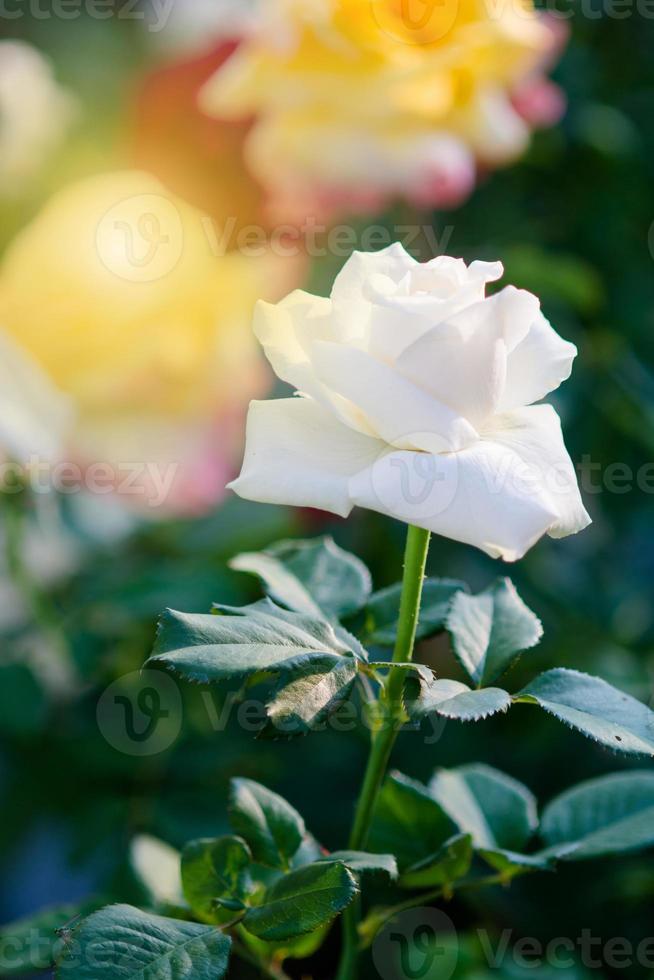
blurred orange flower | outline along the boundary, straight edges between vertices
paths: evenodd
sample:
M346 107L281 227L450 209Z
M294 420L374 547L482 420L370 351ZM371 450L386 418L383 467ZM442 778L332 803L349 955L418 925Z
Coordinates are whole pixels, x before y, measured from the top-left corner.
M147 76L136 95L136 107L132 129L132 153L136 165L158 176L170 189L209 214L220 224L231 218L238 228L261 223L264 215L264 189L249 172L244 161L244 146L253 121L238 119L218 123L199 108L199 94L204 85L236 50L237 42L223 42L209 51L159 67Z

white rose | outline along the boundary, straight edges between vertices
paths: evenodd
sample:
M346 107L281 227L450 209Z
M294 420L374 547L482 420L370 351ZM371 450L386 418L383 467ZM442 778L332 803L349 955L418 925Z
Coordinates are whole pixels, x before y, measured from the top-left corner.
M264 502L314 507L347 516L356 504L477 547L508 562L520 558L545 532L559 538L583 529L590 521L581 501L574 470L563 441L559 417L550 405L533 405L568 378L577 348L561 339L542 315L536 296L510 286L485 299L485 285L502 277L501 263L473 262L442 256L420 265L397 244L377 253L354 253L337 278L329 300L297 291L277 305L258 304L254 329L277 375L296 388L300 397L250 404L244 470L231 486L240 496Z

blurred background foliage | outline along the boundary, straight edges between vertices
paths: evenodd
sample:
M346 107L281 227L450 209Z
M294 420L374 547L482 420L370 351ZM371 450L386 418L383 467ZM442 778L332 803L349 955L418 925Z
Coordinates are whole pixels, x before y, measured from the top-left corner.
M121 755L103 738L96 720L98 697L111 681L140 667L151 648L157 614L166 606L198 612L215 600L236 605L257 596L251 580L226 568L229 556L286 537L327 533L368 562L378 588L398 579L405 528L368 512L358 512L349 522L230 500L214 514L200 519L147 524L123 533L98 533L95 518L71 498L27 515L37 538L45 525L75 554L71 574L54 573L37 541L34 557L49 584L67 646L52 645L50 633L22 611L12 585L3 584L2 651L0 658L0 921L12 920L50 903L74 901L96 893L134 897L124 856L130 835L142 830L181 846L189 838L222 832L227 779L236 774L259 779L290 799L326 847L344 844L364 761L367 733L327 733L288 743L256 741L232 722L225 731L214 731L200 690L184 690L183 732L168 751L148 760ZM514 690L539 667L566 665L590 670L650 703L654 670L654 269L654 22L627 5L619 18L577 2L567 7L573 37L556 75L570 102L563 124L538 136L522 162L485 180L465 206L431 219L449 254L504 260L509 281L536 292L557 329L581 351L572 379L556 396L572 458L582 466L582 488L595 524L579 538L543 542L510 571L522 596L544 621L545 640L512 671ZM59 80L75 92L83 105L72 134L29 197L1 203L0 246L5 246L55 188L78 176L122 166L128 159L134 94L144 73L164 56L140 22L118 18L65 20L27 15L0 23L1 36L29 40L53 59ZM639 940L651 933L654 875L650 857L564 867L555 877L533 877L453 903L448 913L461 928L513 929L513 938L593 935ZM526 782L543 802L576 780L641 764L613 756L525 706L476 726L447 725L436 744L427 744L423 733L403 734L395 753L394 766L422 780L437 766L483 760ZM434 538L429 573L467 579L475 590L507 570L470 548ZM326 293L341 260L325 259L311 269L311 287ZM421 649L419 657L434 666L452 665L440 640ZM459 975L486 976L489 970L472 950L461 957ZM625 491L614 463L629 466L634 485ZM314 975L328 978L333 968L328 951ZM648 971L635 967L614 973L637 976Z

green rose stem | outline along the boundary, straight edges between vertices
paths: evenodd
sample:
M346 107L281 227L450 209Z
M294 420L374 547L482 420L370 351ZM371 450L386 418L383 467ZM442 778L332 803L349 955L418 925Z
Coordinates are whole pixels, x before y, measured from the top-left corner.
M380 715L377 730L372 738L370 753L349 842L350 850L365 849L374 807L386 772L393 747L400 729L405 719L405 711L402 698L406 674L403 669L391 668L379 699ZM405 554L402 591L397 636L392 661L397 664L410 662L413 656L430 536L430 532L411 525L408 530ZM343 952L337 980L355 980L357 973L358 939L357 927L358 908L356 902L343 914Z

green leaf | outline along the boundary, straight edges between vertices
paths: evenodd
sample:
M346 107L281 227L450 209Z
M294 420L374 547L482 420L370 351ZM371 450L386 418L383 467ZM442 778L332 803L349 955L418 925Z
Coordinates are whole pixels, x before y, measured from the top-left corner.
M462 832L470 833L476 852L507 880L528 871L549 869L554 862L548 856L526 855L520 852L533 835L538 823L536 800L527 787L498 770L482 764L475 764L438 772L428 786L430 790Z
M132 870L145 893L146 901L151 905L163 904L178 905L182 900L182 890L180 868L180 853L166 843L148 835L140 835L133 839L130 845L129 859Z
M538 823L536 801L532 793L522 784L498 770L482 764L472 764L449 770L439 770L429 784L429 792L454 822L462 833L470 833L475 848L521 850L534 833Z
M240 934L243 943L257 955L258 959L267 962L281 963L287 959L305 959L315 954L323 945L330 929L330 922L318 929L282 943L273 943L262 940L244 930Z
M539 675L525 688L513 697L515 701L534 703L578 731L594 740L619 752L654 756L654 713L645 705L599 678L565 668L556 668Z
M264 734L298 735L307 733L321 726L350 696L357 674L356 661L352 658L329 658L324 661L315 660L309 672L280 685L273 699L267 706L270 728Z
M512 704L511 696L504 690L497 688L488 688L473 690L463 683L447 679L430 679L427 683L422 678L416 693L407 697L407 709L412 717L421 718L434 712L448 719L464 721L475 721L483 719L501 711L505 712Z
M263 582L267 592L277 601L296 611L317 615L323 614L338 619L353 613L363 606L371 591L371 580L369 570L357 557L343 550L328 536L314 539L281 542L259 553L249 553L236 556L229 564L233 569L257 575Z
M246 842L239 837L228 836L217 839L202 839L191 842L183 849L181 871L185 897L196 915L205 922L221 924L234 919L234 911L244 907L244 901L252 885L249 872L252 856ZM216 902L223 899L223 904Z
M353 900L358 891L355 878L343 863L315 863L283 876L268 890L264 904L247 912L243 920L243 926L257 937L270 941L283 941L313 931L331 920Z
M246 840L256 861L273 868L286 869L302 843L305 833L304 821L294 808L281 797L256 782L246 779L233 779L230 784L229 809L230 821L235 831Z
M474 683L478 686L489 684L507 670L521 652L536 645L542 636L542 626L538 619L521 600L513 584L507 577L499 580L479 595L472 596L460 591L454 595L447 617L446 628L450 634L454 653Z
M458 830L455 824L425 786L395 771L388 777L381 791L374 811L370 837L370 845L373 851L394 853L402 870L435 853Z
M436 852L407 869L402 876L399 883L400 887L412 889L429 888L452 883L467 874L471 866L473 854L472 838L470 834L457 834L444 843Z
M298 613L277 605L267 597L256 602L243 607L237 607L216 603L212 607L212 613L231 616L238 615L263 614L279 619L293 626L300 622ZM315 616L304 615L310 621L312 628L316 628L316 622L321 623L331 640L332 632L343 650L360 660L365 662L369 659L367 653L357 638L338 622L327 619L319 610Z
M480 848L477 853L493 868L501 874L506 882L517 876L534 871L550 871L554 869L555 863L555 856L542 852L531 854L524 854L505 849L490 849Z
M372 873L383 873L393 880L398 877L398 869L395 857L390 854L379 854L359 851L343 850L331 853L321 858L319 862L330 863L336 862L343 864L353 872L357 874Z
M127 905L114 905L101 910L84 920L71 934L57 969L57 980L189 980L220 980L227 972L231 939L214 927L152 915Z
M161 618L153 654L148 663L164 665L190 680L200 683L208 683L226 678L248 676L262 671L277 673L281 672L302 673L310 670L317 660L321 664L330 659L335 663L353 654L325 620L282 610L267 599L259 603L240 609L221 607L222 615L188 614L167 610Z
M366 639L371 643L384 646L393 646L396 640L402 585L398 583L374 594L369 600L366 609ZM418 639L423 639L443 629L452 598L459 591L469 591L465 583L448 579L427 578L424 583L419 620L416 635Z
M0 975L4 977L20 976L43 971L53 967L63 948L63 940L59 934L59 930L63 930L77 919L93 910L93 903L86 903L82 906L64 905L51 908L4 926L0 930Z
M654 773L646 770L614 774L587 781L565 792L551 802L544 810L540 832L544 840L559 857L565 860L580 860L644 849L654 846Z

